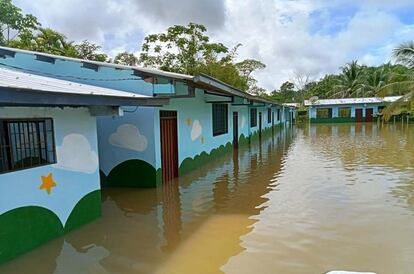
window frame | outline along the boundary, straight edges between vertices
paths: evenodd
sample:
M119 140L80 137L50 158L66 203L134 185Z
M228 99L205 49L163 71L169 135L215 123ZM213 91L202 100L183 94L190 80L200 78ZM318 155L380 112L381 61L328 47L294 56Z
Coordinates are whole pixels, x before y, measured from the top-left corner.
M316 118L319 119L332 119L332 108L326 107L322 108L316 108ZM326 117L320 117L320 115L318 115L319 111L324 111L322 110L327 110L328 112L328 116Z
M350 107L339 107L338 110L338 118L351 118L352 116L352 108ZM346 111L344 110L349 111L349 115L344 116L342 111Z
M250 108L250 127L252 128L257 127L258 117L257 108ZM254 113L254 114L252 113L253 111Z
M213 103L212 106L212 129L213 137L219 136L228 133L228 126L229 122L228 113L229 113L228 108L228 104L224 103ZM219 123L223 123L224 127L225 128L220 128L217 124L218 120L220 120L220 117L216 117L216 115L220 115L222 114L221 109L218 113L216 107L219 107L217 106L223 107L224 105L225 109L225 113L221 119L224 119Z
M51 165L57 163L55 133L54 120L50 117L46 117L42 118L1 118L0 121L0 144L0 159L6 162L0 162L1 167L7 167L3 170L0 169L0 175L3 174ZM20 152L20 156L22 156L21 150L24 150L24 154L27 154L27 150L31 155L33 147L26 148L27 142L29 145L33 145L37 148L39 155L39 162L34 165L32 161L29 166L24 166L24 158L18 161L23 163L21 167L16 168L12 168L11 160L13 162L12 149L15 149L17 154L17 143L15 148L12 148L13 144L10 140L12 133L10 133L10 124L14 123L18 124L19 131L14 135L19 134L19 145L23 140L24 146L19 148ZM28 125L31 123L36 123L36 134L37 132L36 143L33 136L33 127L31 133ZM46 162L42 162L42 149L45 152ZM44 123L43 127L43 131L40 131L39 126L42 122ZM43 134L44 144L44 148L42 148L42 140L40 134ZM50 129L47 128L47 121L50 121ZM14 137L14 142L17 142L15 135ZM25 130L28 130L27 135L25 135ZM19 124L23 124L22 128ZM48 158L50 154L52 157Z
M272 122L272 110L273 109L269 108L267 110L267 117L268 121L267 119L268 124L271 124Z

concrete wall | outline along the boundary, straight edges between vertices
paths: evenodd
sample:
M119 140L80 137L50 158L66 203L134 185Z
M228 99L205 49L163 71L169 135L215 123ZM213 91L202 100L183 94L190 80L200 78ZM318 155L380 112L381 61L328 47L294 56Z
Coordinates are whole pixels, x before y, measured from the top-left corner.
M331 108L332 110L332 119L337 118L339 118L339 109L342 108L351 108L351 117L349 117L355 119L355 109L363 109L363 117L367 117L365 111L368 107L373 109L373 117L376 117L378 112L378 107L384 104L354 104L352 105L338 105L316 106L310 106L308 111L309 115L309 119L319 119L317 116L317 109L322 109Z
M98 157L98 148L96 130L96 118L91 116L87 108L64 108L0 107L0 119L15 118L53 118L57 163L48 165L0 174L0 191L1 195L0 210L0 263L8 260L50 239L61 235L70 230L99 216L100 212L100 191ZM40 187L46 178L52 179L57 186L51 188L50 193Z
M132 107L124 108L125 112L124 117L98 119L98 136L102 183L110 185L137 186L152 187L160 181L161 167L159 110L176 110L178 114L179 165L204 153L211 154L213 150L221 149L233 141L233 130L232 115L235 110L239 113L239 138L247 137L257 132L259 128L259 120L256 127L250 127L250 111L248 106L234 106L229 103L228 114L228 133L213 137L212 130L212 103L205 103L216 97L223 101L223 96L207 95L201 90L196 90L196 97L171 99L170 104L162 108L143 107ZM99 67L97 71L91 69L83 68L80 62L55 59L54 64L37 60L33 54L16 53L14 58L0 59L0 63L17 68L25 68L25 71L76 82L127 91L150 96L156 93L169 94L186 94L188 88L184 82L162 81L155 85L137 76L132 75L132 70L122 70L106 67ZM273 125L267 122L267 108L257 103L257 115L262 112L262 125L263 131ZM289 108L280 108L280 118L275 124L288 122L289 116ZM276 106L271 110L276 113Z
M224 134L213 137L212 122L212 103L207 103L211 98L200 89L196 89L194 98L179 98L171 99L169 105L159 108L127 108L124 117L110 118L99 118L98 123L99 149L100 153L101 175L104 184L116 186L145 187L154 187L161 182L161 157L160 124L159 114L161 110L170 110L177 111L178 143L178 162L180 171L194 169L197 165L202 164L199 159L207 160L207 157L198 157L202 155L207 156L222 155L214 152L228 149L233 141L233 112L238 111L239 140L243 140L259 130L259 120L256 127L250 127L250 106L239 106L228 103L228 131ZM262 112L262 130L266 130L273 125L267 121L267 107L259 106L252 106L257 108L257 118ZM279 107L272 107L275 119L277 119L276 109L280 109L279 119L274 124L284 123L288 115Z

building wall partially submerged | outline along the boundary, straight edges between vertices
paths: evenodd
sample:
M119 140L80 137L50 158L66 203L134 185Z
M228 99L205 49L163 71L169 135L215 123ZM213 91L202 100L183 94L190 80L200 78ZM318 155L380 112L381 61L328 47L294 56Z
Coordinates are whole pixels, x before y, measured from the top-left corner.
M366 109L372 108L373 112L373 121L376 120L380 105L381 106L385 106L385 104L352 104L348 105L330 105L310 106L308 111L309 115L309 119L311 123L337 123L356 122L356 109L362 109L362 115L363 121L365 121L366 115ZM321 118L317 116L317 109L332 109L332 117L328 118ZM339 108L350 108L351 112L350 117L340 117L339 112Z
M54 134L56 149L56 164L47 165L15 171L0 174L0 191L1 195L0 210L0 264L45 242L69 231L100 216L101 212L97 135L96 134L96 118L91 116L87 108L66 108L0 107L0 119L8 119L53 118ZM57 185L50 189L50 193L40 187L45 178L51 179Z
M212 103L208 103L203 90L197 89L194 97L170 99L170 104L160 108L127 108L124 117L110 118L99 118L98 125L99 146L101 169L101 178L104 185L136 187L155 187L162 182L161 168L160 111L165 110L177 111L178 147L178 156L179 174L181 175L196 168L206 162L232 149L233 137L233 112L238 112L238 134L240 143L246 142L250 136L258 133L259 127L259 120L255 127L250 127L250 111L252 107L257 108L257 119L262 112L262 131L270 129L273 124L267 117L269 107L259 105L255 106L249 105L238 106L228 103L228 129L226 133L213 137L212 120ZM272 106L271 110L275 119L274 124L276 126L286 123L289 116L289 110L283 111L281 106ZM279 120L277 113L279 108Z

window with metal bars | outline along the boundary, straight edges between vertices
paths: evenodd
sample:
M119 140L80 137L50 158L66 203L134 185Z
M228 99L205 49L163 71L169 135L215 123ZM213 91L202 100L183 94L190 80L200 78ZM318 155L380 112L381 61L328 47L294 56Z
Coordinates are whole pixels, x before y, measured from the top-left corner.
M250 126L252 127L256 127L257 125L257 108L251 108L250 111Z
M213 132L213 136L217 136L222 134L226 134L228 131L228 105L226 104L213 104L212 107L212 112Z
M4 173L24 169L45 165L56 163L56 156L53 125L53 120L48 118L43 119L0 119L0 173Z
M271 108L268 108L267 111L267 122L270 123L272 122L271 117L272 113Z

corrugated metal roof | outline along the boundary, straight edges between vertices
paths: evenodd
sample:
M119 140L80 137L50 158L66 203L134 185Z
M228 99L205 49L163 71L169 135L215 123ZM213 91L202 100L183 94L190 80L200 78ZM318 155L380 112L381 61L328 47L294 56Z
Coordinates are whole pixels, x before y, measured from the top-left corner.
M309 100L305 100L304 103L305 106L309 106L330 105L338 105L359 104L367 104L376 103L393 102L401 98L401 96L391 96L387 97L383 97L385 98L377 97L357 98L353 98L331 99L320 99L313 102Z
M63 80L42 76L31 74L24 72L12 70L0 67L0 87L19 89L57 93L85 95L107 96L133 98L151 98L153 97L128 92L105 88Z
M108 67L120 69L132 70L136 70L145 73L153 75L161 76L178 79L188 80L192 80L194 76L184 74L169 72L164 71L156 69L140 67L141 66L130 66L118 64L88 60L56 55L40 52L36 52L32 51L13 48L5 47L0 47L2 49L18 53L34 55L38 55L52 58L60 60L65 60L80 63L84 62L104 67Z

